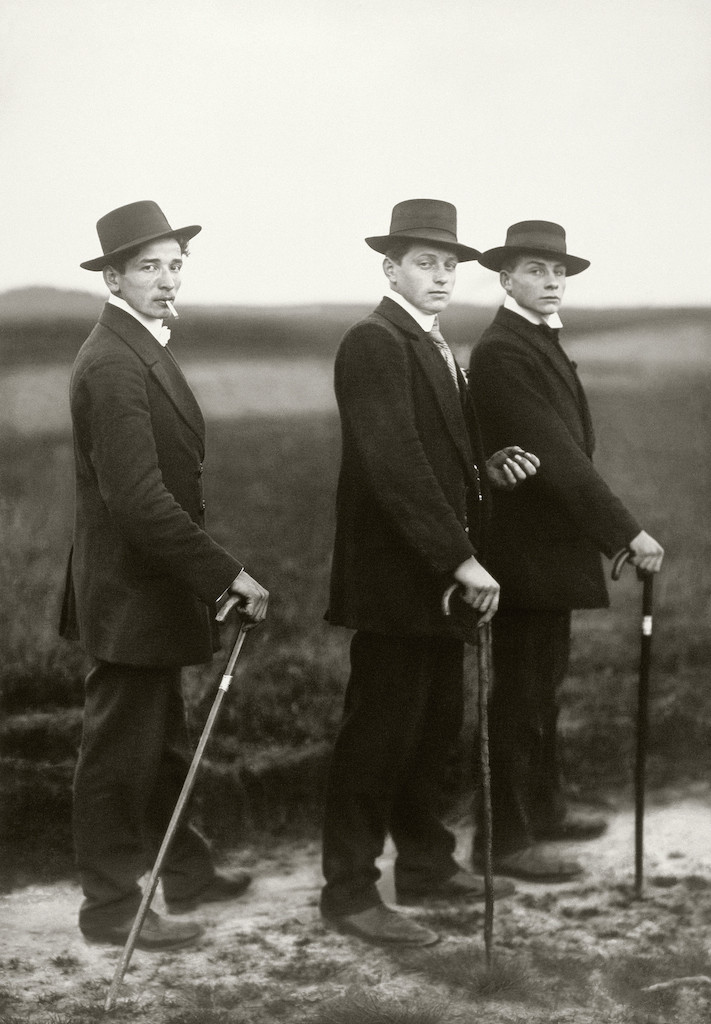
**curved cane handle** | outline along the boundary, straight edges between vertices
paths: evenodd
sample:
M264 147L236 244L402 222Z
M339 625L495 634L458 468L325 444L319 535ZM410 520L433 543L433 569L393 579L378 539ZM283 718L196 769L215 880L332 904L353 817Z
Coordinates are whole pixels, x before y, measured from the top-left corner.
M451 598L458 588L459 584L455 582L448 587L444 592L441 601L441 605L442 611L445 617L449 617L451 614Z
M451 599L453 595L457 590L462 589L460 584L456 582L448 586L441 599L441 608L444 616L447 617L451 616ZM479 629L488 623L481 623L482 613L478 613L479 620L477 626Z
M625 563L633 556L633 552L628 547L618 554L614 561L611 575L612 581L618 581Z

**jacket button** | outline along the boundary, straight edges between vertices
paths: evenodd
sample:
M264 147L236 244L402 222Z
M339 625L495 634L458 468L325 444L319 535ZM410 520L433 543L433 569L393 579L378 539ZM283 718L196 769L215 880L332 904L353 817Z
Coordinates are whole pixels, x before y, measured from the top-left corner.
M203 499L200 504L200 509L203 513L206 509L206 503L204 499Z
M204 468L202 462L199 464L198 475L202 475L203 473Z

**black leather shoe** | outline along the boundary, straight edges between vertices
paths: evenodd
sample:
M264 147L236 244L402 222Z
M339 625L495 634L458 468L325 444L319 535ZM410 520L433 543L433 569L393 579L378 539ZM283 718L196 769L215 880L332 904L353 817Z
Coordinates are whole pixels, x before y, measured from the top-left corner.
M594 839L604 834L608 827L606 819L600 815L576 813L569 812L561 820L545 825L536 826L535 832L536 838L543 841L578 841Z
M322 915L326 925L342 933L355 935L368 942L379 945L421 947L435 944L440 939L437 933L389 907L378 905L354 914L334 917Z
M503 855L495 855L493 859L493 869L499 874L528 881L554 883L570 881L583 873L582 865L576 860L561 857L543 847L534 845ZM475 854L474 862L477 867L481 862L481 858Z
M149 909L135 943L135 948L147 951L158 951L178 948L192 944L204 933L202 926L194 922L173 922L159 916L156 912ZM114 945L125 946L134 921L133 916L121 922L81 929L86 941L93 943L105 943Z
M251 875L243 870L237 870L229 873L216 874L207 886L192 896L180 899L166 899L166 906L169 913L174 914L182 914L195 909L203 904L229 901L242 895L251 882Z
M485 885L483 876L460 869L456 873L426 889L406 889L401 886L397 886L397 902L402 905L415 905L430 900L445 900L449 901L470 900L485 900ZM494 898L503 898L511 895L516 891L513 883L507 879L495 878L493 886Z

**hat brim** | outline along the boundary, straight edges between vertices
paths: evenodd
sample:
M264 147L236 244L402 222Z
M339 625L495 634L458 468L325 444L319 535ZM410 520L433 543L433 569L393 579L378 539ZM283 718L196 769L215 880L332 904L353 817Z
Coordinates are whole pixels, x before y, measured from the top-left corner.
M365 242L375 251L385 255L395 242L407 241L414 245L422 243L430 244L439 248L453 252L461 262L478 260L481 254L478 250L446 239L423 235L412 235L404 234L399 234L380 236L373 236L365 238Z
M81 263L79 267L92 271L99 271L111 263L112 258L122 253L146 244L151 241L166 237L180 236L187 241L199 233L202 229L202 225L190 225L185 227L150 234L140 237L101 256Z
M527 246L501 246L486 251L479 256L479 263L488 269L499 272L507 259L513 256L529 254L541 256L548 259L554 259L565 265L567 276L573 276L587 269L590 265L590 261L560 252Z

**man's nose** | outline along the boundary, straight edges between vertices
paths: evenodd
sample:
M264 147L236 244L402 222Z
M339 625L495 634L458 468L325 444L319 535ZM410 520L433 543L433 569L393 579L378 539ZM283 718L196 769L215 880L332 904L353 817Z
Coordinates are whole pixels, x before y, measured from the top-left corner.
M546 277L545 286L547 288L557 290L560 284L559 279L556 275L552 274L548 274Z
M164 289L172 290L174 286L177 275L172 272L169 267L163 267L159 277L159 286Z
M450 271L442 264L435 267L435 281L442 283L446 282L450 275Z

